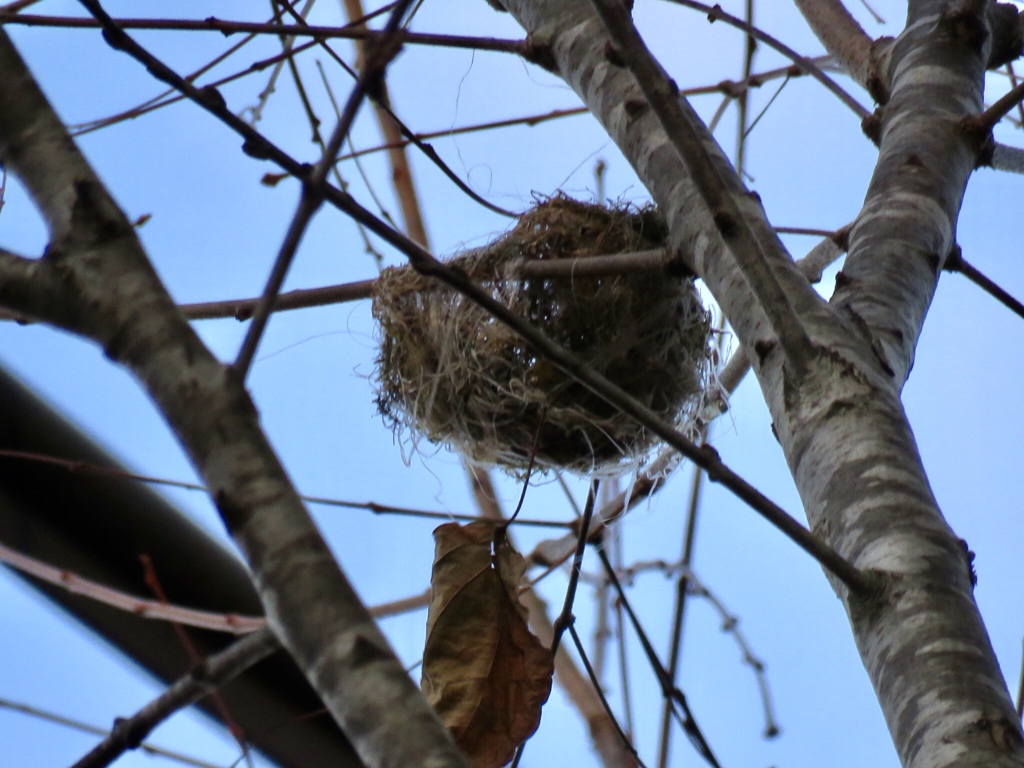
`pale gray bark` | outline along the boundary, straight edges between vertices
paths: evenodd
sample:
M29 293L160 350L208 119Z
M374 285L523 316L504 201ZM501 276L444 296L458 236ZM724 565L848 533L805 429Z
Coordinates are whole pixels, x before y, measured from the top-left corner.
M836 61L857 83L866 86L871 74L871 41L855 19L850 14L840 0L793 0L816 35Z
M46 220L51 240L44 257L31 261L0 251L0 303L27 316L93 339L109 357L132 371L163 413L208 487L228 529L249 561L271 628L295 659L368 766L464 766L465 762L338 567L261 430L256 410L242 383L206 349L170 299L146 257L128 221L74 145L5 35L0 31L0 159L23 181Z
M989 55L985 3L912 2L907 32L886 51L885 65L892 98L878 117L879 162L862 211L851 231L849 256L831 305L818 300L792 265L773 258L768 263L812 340L812 363L799 377L787 368L767 313L728 252L678 152L647 105L633 75L620 66L601 21L587 0L503 0L503 4L529 33L535 60L559 73L580 96L632 164L670 223L671 241L704 280L748 350L813 530L859 568L878 572L884 585L881 594L853 599L835 584L847 610L860 652L876 691L903 766L1024 766L1024 739L974 600L966 550L943 519L930 489L898 395L912 365L914 348L944 259L952 246L962 194L980 148L960 127L960 119L980 110L983 72ZM729 165L709 135L702 142L719 169ZM760 207L748 199L740 207L762 232Z

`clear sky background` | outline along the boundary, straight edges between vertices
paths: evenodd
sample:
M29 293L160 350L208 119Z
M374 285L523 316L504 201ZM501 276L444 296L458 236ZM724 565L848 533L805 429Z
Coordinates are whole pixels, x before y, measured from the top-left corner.
M816 564L722 489L711 486L704 495L694 569L739 620L752 649L765 663L782 736L766 742L755 679L707 602L690 603L681 684L710 743L726 768L896 766L898 762L840 604ZM1024 322L958 275L943 275L903 398L936 496L955 530L977 554L977 596L1005 676L1016 691L1024 630L1024 501L1021 490L1023 415L1019 395L1024 366ZM153 214L139 235L173 297L182 303L258 295L295 207L299 187L289 180L269 189L258 182L272 167L243 155L236 135L193 106L179 104L80 138L80 145L130 217ZM371 378L377 342L367 302L285 313L272 319L249 380L267 432L302 493L458 512L473 511L457 456L425 445L408 459L375 411ZM809 77L788 82L749 135L747 170L775 225L836 229L855 218L877 155L855 116ZM160 691L158 685L0 568L0 696L102 726L132 712ZM93 345L47 328L0 323L0 361L138 472L188 481L195 476L176 442L140 388ZM433 147L475 190L499 205L518 210L555 191L592 200L595 162L607 162L606 196L643 203L648 194L600 127L587 115L537 125L434 139ZM431 131L579 106L578 98L558 79L507 54L416 48L405 51L388 73L397 114L417 130ZM66 123L78 124L130 108L164 90L137 63L105 46L97 30L7 29ZM314 508L317 521L366 603L372 604L420 593L427 584L433 552L432 521ZM966 259L1018 297L1024 296L1019 206L1024 179L983 169L971 179L957 235ZM650 45L683 88L741 76L741 34L669 3L637 0L636 18ZM785 509L804 517L755 381L751 378L734 394L731 410L714 425L713 442L725 461ZM446 255L487 242L510 224L464 196L428 162L411 155L434 251ZM285 288L312 287L372 277L377 271L350 220L324 208L309 230ZM616 530L628 561L678 560L691 467L683 465L658 497L636 508ZM95 739L0 708L0 766L57 766L71 763L94 745ZM596 765L579 719L556 689L522 765ZM425 0L414 30L520 38L516 23L479 0ZM162 725L151 741L226 766L238 758L236 746L202 715L185 713ZM293 88L285 72L260 124L267 134L301 159L318 159ZM236 42L216 33L140 32L136 37L180 72L192 71ZM0 245L23 254L39 254L46 232L16 181L10 178L0 222ZM637 744L647 764L654 763L661 697L633 642L629 644ZM630 587L642 620L661 652L667 647L674 581L647 572ZM761 2L757 23L807 56L822 50L789 3ZM307 53L299 62L328 132L333 121L315 63L321 59L339 101L351 82L320 53ZM426 613L422 611L383 623L398 654L410 666L420 658ZM550 476L528 491L523 515L567 520L573 514ZM195 323L204 340L224 359L233 359L246 327L232 319ZM882 25L852 0L849 5L871 35L898 34L903 22L902 2L874 0ZM218 516L200 493L167 492L168 498L223 539ZM188 3L191 16L265 20L249 2ZM382 154L365 158L362 171L386 209L398 218ZM266 72L221 89L235 111L251 106L267 82ZM107 3L114 16L173 16L183 8L178 3ZM270 37L256 41L213 73L222 76L279 50ZM365 108L351 138L358 149L380 143L371 111ZM592 636L593 600L588 589L576 599L581 635ZM360 171L349 163L342 168L359 200L376 211ZM30 10L58 16L82 13L71 0L45 0ZM310 21L340 24L339 4L320 0ZM730 154L735 144L735 108L720 121L719 139ZM546 580L541 590L552 606L561 605L565 573ZM759 114L779 87L777 80L752 94L752 114ZM673 765L694 765L698 759L678 733ZM697 110L710 121L722 99L714 94L693 99ZM755 72L789 63L760 45ZM499 474L502 499L511 510L521 488ZM521 528L515 535L524 551L549 534ZM132 754L117 763L122 768L172 763ZM786 237L793 256L802 256L817 239ZM1020 147L1024 137L1009 125L998 130L998 139ZM1007 78L991 75L989 100L1007 90ZM577 501L582 502L587 480L567 478ZM612 701L621 712L621 687L612 683ZM840 78L866 107L870 97ZM351 59L351 47L339 41L334 48ZM834 267L820 287L829 295ZM381 246L389 264L401 258ZM722 3L740 14L742 2Z

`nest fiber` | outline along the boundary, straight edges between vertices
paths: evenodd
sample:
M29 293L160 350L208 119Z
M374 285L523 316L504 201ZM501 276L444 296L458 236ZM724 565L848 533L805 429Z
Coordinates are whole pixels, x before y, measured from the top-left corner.
M407 428L435 443L451 446L477 462L497 464L516 472L525 469L534 455L536 465L586 472L629 463L647 454L656 437L534 352L518 335L454 290L407 267L386 269L374 288L373 313L380 325L381 343L376 374L379 411L396 430ZM652 209L600 206L560 196L544 200L521 217L513 229L489 246L453 259L450 264L466 271L493 296L670 423L685 422L699 404L707 377L709 354L709 320L691 279L659 271L608 276L523 278L522 264L529 261L580 258L663 247L666 227Z

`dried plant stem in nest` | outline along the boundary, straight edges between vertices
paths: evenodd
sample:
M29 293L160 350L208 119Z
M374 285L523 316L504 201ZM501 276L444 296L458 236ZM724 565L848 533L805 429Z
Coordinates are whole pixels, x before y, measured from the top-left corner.
M645 456L655 437L530 349L515 333L448 287L405 267L385 270L374 287L373 314L380 324L381 344L377 368L378 408L394 429L408 428L433 442L451 446L476 461L497 464L514 471L523 471L534 454L537 465L585 472L627 464ZM662 248L666 229L653 210L589 204L558 196L544 200L522 217L513 229L489 246L452 260L499 300L529 320L551 338L667 420L686 421L699 404L708 373L710 326L692 280L659 272L607 276L539 279L513 276L511 266L522 260L554 260Z

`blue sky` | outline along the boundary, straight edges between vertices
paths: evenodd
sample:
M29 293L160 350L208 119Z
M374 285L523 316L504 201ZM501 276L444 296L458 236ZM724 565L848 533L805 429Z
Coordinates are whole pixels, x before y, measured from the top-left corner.
M706 488L695 565L698 575L733 612L767 669L782 737L766 742L754 679L708 604L691 603L681 684L723 766L896 766L898 762L841 608L816 564L720 488ZM1019 403L1024 323L958 275L943 275L904 399L934 491L950 523L977 554L979 602L1011 691L1020 673L1024 522L1020 483L1024 412ZM276 169L242 155L237 137L194 107L182 104L82 137L81 146L130 217L153 214L139 234L169 291L181 303L258 294L296 204L297 184L259 185L262 174ZM249 379L266 430L301 492L463 513L472 506L456 456L424 445L409 461L375 412L371 376L377 341L367 303L289 312L272 320ZM834 229L856 216L876 155L855 117L809 78L788 83L750 135L747 171L774 224ZM0 696L101 725L135 710L160 690L110 648L49 606L5 570L0 573ZM43 327L0 324L0 361L140 473L193 480L188 461L140 388L93 345ZM585 115L539 125L432 140L435 148L474 189L499 205L521 210L535 193L593 196L595 161L607 162L606 196L642 202L647 193L596 123ZM393 102L406 123L423 132L577 106L577 97L557 79L509 55L421 48L405 52L389 72ZM80 123L125 109L163 91L135 62L105 46L96 31L11 28L7 29L66 123ZM420 593L428 581L433 550L430 521L314 508L317 521L367 604ZM1024 296L1018 205L1022 178L981 170L971 180L957 233L965 258L1017 296ZM739 78L741 36L667 3L639 0L636 21L683 88ZM726 462L790 512L803 516L755 381L745 381L714 428L714 444ZM434 251L442 255L487 242L509 222L470 201L422 157L412 157ZM286 288L310 287L373 277L375 268L350 220L325 208L310 227ZM616 531L628 562L679 557L690 466L681 467L658 498L637 508ZM73 763L95 740L0 708L6 766L49 766ZM522 765L594 765L578 718L556 690ZM414 29L520 38L515 22L478 0L426 0ZM152 740L222 766L238 758L235 746L202 716L185 713L159 728ZM317 159L293 89L284 75L260 127L296 156ZM181 72L195 68L235 42L217 34L149 33L136 36ZM40 253L46 234L16 181L10 180L0 222L0 246L26 254ZM637 743L647 764L654 761L661 698L631 641ZM636 578L631 595L659 650L667 645L673 582L651 572ZM790 4L761 3L757 22L805 55L821 50ZM419 659L426 613L418 612L383 624L399 655L410 665ZM560 489L549 477L527 493L524 515L565 519L571 514ZM196 323L206 343L225 360L234 357L245 327L231 319ZM219 537L219 519L200 493L167 491L169 498ZM902 25L899 2L874 2L888 24L876 25L860 5L849 4L870 34L896 34ZM387 209L398 216L381 155L365 158L362 169ZM264 73L222 89L233 109L251 105L267 81ZM247 2L189 5L194 17L255 18ZM327 126L331 124L314 58L307 54L300 65ZM357 148L379 143L371 112L364 110L352 136ZM257 41L220 74L276 52L274 39ZM576 603L582 635L592 632L592 595L584 591ZM31 10L52 15L79 14L74 2L44 0ZM342 168L358 199L373 207L360 172L350 163ZM566 577L556 573L542 588L551 606L560 605ZM734 109L721 120L721 143L731 152L734 142ZM771 69L786 62L762 46L754 69ZM334 92L343 100L350 83L325 61ZM322 2L313 21L337 24L339 8ZM692 765L695 758L678 734L675 765ZM715 113L719 96L693 100L706 120ZM524 529L516 535L525 551L547 534ZM817 240L787 237L793 255L802 256ZM753 94L754 114L773 96L774 82ZM510 509L521 489L502 477L502 497ZM113 15L138 15L137 3L108 3ZM151 766L156 758L130 754L118 767ZM147 15L173 15L178 4L150 3ZM1001 141L1022 145L1020 130L999 129ZM1005 78L990 77L990 99L1006 89ZM586 481L569 479L580 502ZM847 84L865 106L870 98ZM389 264L401 259L383 248Z

